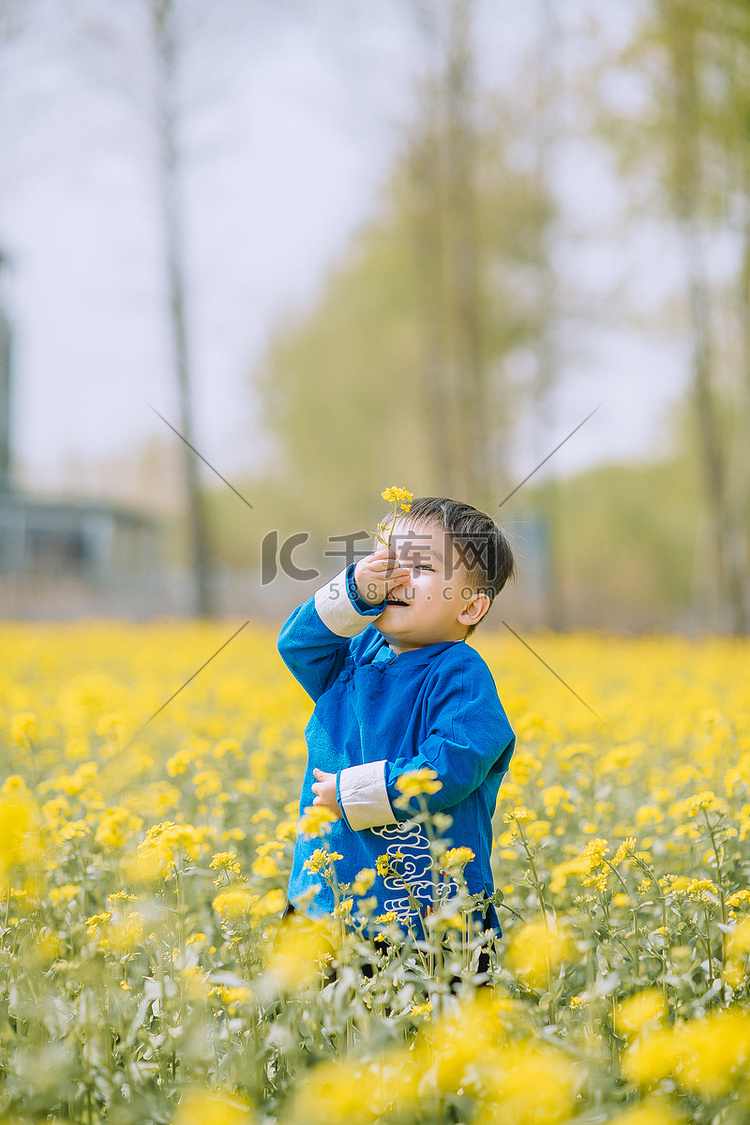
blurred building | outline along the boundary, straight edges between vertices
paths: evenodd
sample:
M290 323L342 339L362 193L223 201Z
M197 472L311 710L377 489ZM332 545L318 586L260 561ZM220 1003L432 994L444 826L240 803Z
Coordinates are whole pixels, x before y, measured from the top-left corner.
M83 615L115 615L145 617L169 610L164 601L166 584L161 561L159 525L152 519L121 506L106 503L38 497L23 493L14 484L12 436L12 336L9 319L0 305L0 616L22 618L65 618ZM4 263L0 254L0 270Z

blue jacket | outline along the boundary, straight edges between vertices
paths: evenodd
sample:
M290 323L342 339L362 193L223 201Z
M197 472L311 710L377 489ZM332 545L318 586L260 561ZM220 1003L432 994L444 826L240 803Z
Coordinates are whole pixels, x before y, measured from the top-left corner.
M465 642L445 642L395 654L371 622L385 609L385 603L374 606L358 597L351 566L291 614L280 633L278 647L285 664L316 703L306 730L308 761L301 794L300 811L313 804L313 768L337 774L338 799L345 818L334 822L327 839L330 850L344 856L335 864L339 883L351 882L362 868L375 868L379 855L403 853L396 865L418 899L429 905L433 892L428 843L424 830L410 821L411 813L394 805L400 794L395 781L406 772L426 767L436 770L443 787L427 799L430 812L445 812L453 818L446 835L452 846L468 846L476 855L464 871L470 893L493 893L491 865L492 818L501 781L508 768L516 741L486 662ZM288 891L292 905L315 885L320 887L311 902L304 900L303 911L316 918L334 910L334 895L323 879L303 866L322 841L298 836ZM402 920L409 921L409 899L401 879L378 876L372 890L382 912L394 911ZM499 924L493 907L487 916L490 926Z

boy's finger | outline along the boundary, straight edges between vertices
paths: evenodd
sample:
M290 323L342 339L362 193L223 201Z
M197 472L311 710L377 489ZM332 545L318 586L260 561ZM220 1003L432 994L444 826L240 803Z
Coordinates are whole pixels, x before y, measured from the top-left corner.
M376 560L369 569L373 571L384 571L387 573L407 572L409 569L398 563L395 558L385 558L381 560Z
M409 581L410 577L410 571L406 569L401 568L385 576L386 584L390 585L394 583L403 584Z
M387 576L386 583L390 585L394 583L401 584L408 583L412 575L409 569L401 569L395 572L391 575Z
M408 576L403 579L393 582L387 583L387 593L391 594L395 591L404 587L408 585Z

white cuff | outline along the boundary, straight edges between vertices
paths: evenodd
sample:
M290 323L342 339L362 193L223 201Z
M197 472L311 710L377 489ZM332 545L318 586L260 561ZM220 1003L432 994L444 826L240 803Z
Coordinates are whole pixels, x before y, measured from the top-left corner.
M339 778L339 799L348 824L355 831L396 823L397 819L394 815L387 793L385 781L385 760L342 769Z
M373 621L373 614L361 614L352 603L348 593L345 569L325 586L316 592L314 597L315 607L320 618L330 631L340 637L353 637L364 631Z

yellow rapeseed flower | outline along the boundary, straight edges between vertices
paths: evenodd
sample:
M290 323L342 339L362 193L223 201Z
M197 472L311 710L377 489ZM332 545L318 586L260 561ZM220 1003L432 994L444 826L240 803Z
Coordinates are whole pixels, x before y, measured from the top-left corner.
M239 760L244 757L240 741L235 738L224 738L215 745L212 751L212 755L218 759L222 759L225 755L230 754Z
M208 995L220 998L222 1005L226 1008L230 1015L236 1015L239 1009L252 1001L254 995L251 989L246 986L219 986L208 989Z
M179 751L167 760L166 765L166 770L170 777L175 777L185 772L189 766L196 762L198 755L197 751L183 749Z
M287 902L286 893L279 888L274 888L261 897L253 908L252 913L253 917L263 919L283 911Z
M21 747L27 747L36 739L38 732L38 717L34 712L26 711L15 714L11 720L10 727L10 731L11 737L16 744Z
M561 785L554 785L543 788L541 795L545 813L549 817L554 816L558 808L562 808L566 812L575 812L575 805L569 790Z
M94 936L101 933L102 927L111 920L112 916L111 912L101 912L101 913L89 916L85 921L85 923L89 936Z
M323 835L330 831L330 825L339 819L336 813L325 806L307 806L299 820L298 829L301 835L311 837Z
M251 866L251 870L252 874L262 879L271 878L276 878L279 874L279 866L277 857L269 854L263 854L256 859Z
M549 975L563 962L571 960L575 955L575 949L569 933L564 927L553 928L551 924L539 922L526 924L513 932L506 956L507 965L534 988L542 988L547 985Z
M49 892L50 901L55 905L66 904L70 902L77 897L80 892L81 886L77 884L65 884L60 886L51 888Z
M212 904L217 913L233 921L253 912L260 900L258 895L242 888L235 887L224 890L214 897Z
M195 788L197 797L201 800L222 793L223 785L221 774L216 770L211 769L198 772L194 775L192 781Z
M404 488L394 486L385 490L381 494L383 499L392 505L392 513L390 517L390 527L385 522L378 524L377 539L387 547L390 548L391 539L396 520L401 515L406 515L410 510L413 497L411 492Z
M104 948L110 949L116 954L121 957L135 948L141 943L144 933L144 917L140 911L131 911L121 919L113 919L105 937L101 943Z
M503 818L506 823L511 823L524 824L529 822L536 818L536 813L524 806L517 806L505 812Z
M333 931L329 919L312 921L297 913L283 920L278 933L276 944L269 957L265 979L267 987L274 992L294 992L307 987L319 976L323 964L327 963L334 950Z
M405 488L396 486L392 486L381 493L382 498L388 503L401 504L410 503L413 499L413 494Z
M445 853L441 862L442 869L448 872L452 872L463 871L466 865L475 859L475 854L469 847L463 847L449 848Z
M11 775L4 783L0 791L0 882L4 883L13 866L26 864L40 857L41 853L40 830L40 820L35 801L22 778L17 775Z
M611 862L614 867L618 866L627 859L632 858L636 851L637 845L637 839L633 836L628 836L619 845L613 857Z
M651 1087L671 1075L684 1088L707 1098L717 1098L727 1095L745 1073L750 1057L750 1014L736 1008L720 1011L676 1025L673 1029L664 1028L636 1040L623 1059L623 1071L634 1083Z
M164 821L151 827L136 849L136 856L128 864L128 873L134 878L139 878L148 881L170 878L175 874L178 862L182 859L194 863L200 856L212 832L208 827Z
M250 1125L250 1117L247 1107L238 1102L231 1094L211 1093L203 1089L195 1088L189 1090L182 1096L175 1116L172 1121L172 1125Z
M677 1125L683 1119L665 1099L661 1098L648 1101L632 1106L608 1120L607 1125Z
M685 799L676 802L668 809L669 817L678 822L687 817L695 818L703 811L716 813L724 817L728 812L727 802L722 798L717 797L711 790L704 790Z
M666 1004L662 993L657 988L650 988L630 996L619 1005L616 1013L615 1024L618 1033L630 1037L648 1030L652 1030L664 1022L667 1013Z
M727 936L727 956L732 959L738 960L750 953L750 918L746 918L732 929Z
M437 771L425 767L402 774L396 779L395 784L401 794L406 797L411 798L421 795L429 795L437 793L442 787L442 783L438 778Z
M315 874L327 873L330 872L335 863L343 858L342 853L331 852L322 848L318 848L313 853L304 863L304 868Z
M325 1061L308 1070L295 1094L289 1116L284 1120L291 1125L370 1125L381 1118L393 1108L400 1117L400 1112L407 1111L416 1094L419 1077L413 1059L405 1050L392 1057L367 1063L348 1059Z
M365 868L360 870L351 885L352 893L358 896L364 896L372 887L376 878L376 870L369 868Z
M574 1111L578 1077L573 1061L560 1051L539 1043L518 1041L501 1048L493 1054L490 1066L482 1066L483 1077L489 1093L482 1115L482 1121L496 1125L554 1125L567 1121Z
M143 827L143 819L125 808L117 806L106 809L102 814L95 836L95 841L101 845L114 849L119 849L125 846L131 837Z
M232 851L214 853L209 865L211 869L217 869L229 873L239 874L241 870L240 864L236 853Z

